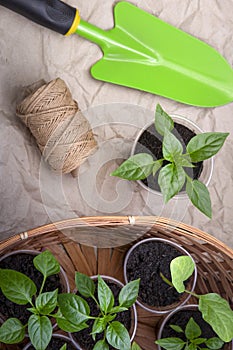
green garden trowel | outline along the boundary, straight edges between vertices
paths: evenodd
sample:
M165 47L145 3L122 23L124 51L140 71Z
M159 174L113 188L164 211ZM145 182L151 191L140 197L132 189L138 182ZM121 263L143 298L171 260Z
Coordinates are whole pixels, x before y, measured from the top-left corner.
M58 0L0 0L0 4L23 15L31 20L65 35L75 33L99 45L103 52L103 57L91 69L92 76L97 79L142 90L170 98L183 103L206 107L212 107L225 104L233 101L233 70L223 57L216 51L206 44L127 2L118 2L114 9L115 21L115 27L107 32L80 19L78 10Z

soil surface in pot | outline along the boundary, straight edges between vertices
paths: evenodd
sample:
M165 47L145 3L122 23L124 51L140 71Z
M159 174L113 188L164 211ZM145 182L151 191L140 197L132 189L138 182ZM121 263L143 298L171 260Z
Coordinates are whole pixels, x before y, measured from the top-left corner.
M161 272L167 279L171 280L170 267L170 262L178 256L183 255L181 252L171 245L161 242L154 241L150 241L137 246L131 253L127 262L126 271L128 281L131 281L140 278L139 296L142 302L149 306L158 307L164 307L178 302L182 294L180 294L173 288L163 281L160 275Z
M178 325L184 330L186 325L192 316L195 321L200 327L202 331L201 337L204 338L208 339L213 337L217 337L216 333L213 330L210 325L206 323L203 319L200 311L196 310L181 310L177 312L169 319L163 330L161 338L174 337L178 337L185 341L186 340L184 334L175 332L170 326L171 325ZM199 345L198 346L202 348L206 348L207 347L203 344ZM226 345L225 343L225 345L220 349L225 349Z
M162 146L162 137L155 129L154 124L153 124L144 131L139 139L135 148L135 154L142 153L147 153L151 155L154 160L163 159ZM179 140L182 143L184 151L188 143L196 134L185 126L178 123L174 123L174 128L172 132ZM200 177L203 167L203 162L199 162L194 164L193 162L194 168L184 168L187 174L193 179L197 179ZM147 178L141 181L148 187L159 192L160 190L158 183L158 179L159 171L153 176L151 175ZM164 166L170 163L168 161L164 161L162 166ZM185 185L181 190L181 191L185 191Z
M81 331L76 333L72 333L77 342L81 347L83 349L88 350L92 350L94 346L97 341L103 339L103 333L99 334L96 335L96 341L93 340L91 335L90 335L94 321L95 320L90 320L86 323L90 326L89 327ZM128 310L117 314L116 319L115 317L114 321L118 321L122 323L126 328L129 331L131 327L131 312L132 311ZM113 293L115 302L115 306L117 305L118 301L118 297L121 290L120 286L112 282L109 282L105 280L105 281L110 288ZM98 316L100 312L99 309L96 304L93 300L92 298L84 298L88 303L91 311L90 314L92 316ZM97 298L97 281L95 281L96 287L95 297ZM109 344L109 349L116 349L111 346Z
M26 275L33 280L37 287L37 289L39 292L41 284L43 280L43 275L34 267L33 263L34 255L27 254L23 253L18 253L20 254L10 256L0 262L0 268L11 269L15 270L22 273ZM27 309L32 306L30 304L24 305L18 305L10 301L4 296L0 289L0 314L7 318L12 317L18 318L25 325L31 314ZM58 288L60 293L62 290L59 274L47 278L43 292L53 291Z
M47 348L49 350L58 350L65 344L67 344L67 350L76 350L76 346L75 348L71 343L67 341L67 343L64 339L58 338L52 338ZM35 349L32 345L27 349L30 350L35 350Z

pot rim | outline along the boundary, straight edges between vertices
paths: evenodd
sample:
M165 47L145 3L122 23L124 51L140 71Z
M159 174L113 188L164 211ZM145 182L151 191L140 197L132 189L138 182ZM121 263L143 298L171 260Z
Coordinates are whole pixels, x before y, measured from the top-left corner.
M134 325L132 334L130 338L131 344L136 334L137 329L137 325L138 321L137 312L135 304L134 304L128 309L131 309L133 313L133 317ZM126 285L114 277L102 274L98 274L104 279L106 279L115 283L119 285L123 288ZM69 335L74 342L79 346L80 350L85 350L80 347L75 339L73 338L72 333L69 333ZM98 275L94 275L90 276L91 279L96 280L98 277ZM73 292L74 293L78 292L77 291L76 287Z
M73 339L68 336L62 334L56 333L57 334L53 334L52 337L64 339L62 340L70 342L76 349L77 347L75 343L74 343ZM30 341L28 344L26 344L24 348L23 349L23 350L27 350L32 344Z
M124 260L124 264L123 268L125 283L129 283L127 276L127 263L130 255L134 249L140 245L151 241L160 242L171 245L191 258L194 263L195 266L193 274L193 282L190 290L192 293L196 285L197 277L197 269L196 264L192 256L191 255L185 248L178 244L170 240L162 238L147 238L140 241L135 244L128 250ZM187 303L191 296L190 294L186 293L187 295L184 299L180 304L176 306L166 310L160 310L155 308L157 307L151 307L145 303L144 303L137 299L136 302L138 305L147 311L151 312L158 315L162 315L170 313L173 310L175 310L183 305Z
M159 328L157 335L157 340L161 339L161 336L165 325L170 318L176 313L182 310L191 309L199 310L198 309L198 305L196 304L186 304L188 305L183 305L170 312L163 320ZM233 339L230 343L224 343L226 344L230 344L231 342L231 349L233 350ZM162 350L160 346L161 345L157 345L158 350Z
M189 124L191 128L192 127L197 131L200 133L204 133L203 129L202 129L194 122L183 116L182 116L175 114L170 114L170 115L175 122L182 122ZM208 166L209 170L209 173L207 177L207 180L204 182L206 186L208 186L211 180L213 174L214 164L214 156L204 161L203 162L203 167ZM131 155L132 157L135 153L136 146L140 137L144 133L147 128L154 124L154 118L153 120L149 122L141 129L136 138L133 144L133 145L130 156ZM136 180L136 181L142 188L146 189L150 193L158 195L162 197L162 193L159 191L152 189L144 184L141 180ZM175 195L174 198L179 199L187 198L188 197L185 190Z

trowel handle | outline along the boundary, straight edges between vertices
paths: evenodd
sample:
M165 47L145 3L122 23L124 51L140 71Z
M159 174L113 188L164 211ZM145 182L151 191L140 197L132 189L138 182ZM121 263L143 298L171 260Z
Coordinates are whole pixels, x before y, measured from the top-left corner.
M51 29L55 31L64 35L68 35L74 33L77 28L80 21L78 10L63 2L59 0L0 0L0 5L10 9L18 13L43 26Z

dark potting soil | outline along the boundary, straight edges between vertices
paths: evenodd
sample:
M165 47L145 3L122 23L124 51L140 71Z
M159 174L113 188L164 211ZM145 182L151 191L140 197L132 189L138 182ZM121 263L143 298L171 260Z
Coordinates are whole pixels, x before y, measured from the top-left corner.
M0 262L0 268L13 269L26 275L33 280L36 285L38 292L40 289L40 287L43 280L43 275L34 267L33 263L34 255L21 253L10 256L6 258ZM30 304L24 305L18 305L8 300L3 294L0 289L0 313L7 318L12 317L18 318L25 325L31 314L27 309L32 306ZM43 291L45 292L52 291L58 288L60 293L62 290L59 274L47 278Z
M174 247L161 242L154 241L150 241L137 246L131 253L127 263L126 270L128 281L131 281L140 278L139 296L142 301L149 306L162 307L178 302L182 294L180 294L173 288L163 281L160 275L161 272L167 279L171 280L170 267L170 261L183 254Z
M72 346L70 342L66 342L64 339L58 338L52 338L47 348L47 349L52 350L58 350L65 344L67 344L67 350L74 350L76 349L73 345ZM34 350L36 349L32 346L31 346L27 349L30 350Z
M75 333L73 333L73 335L78 343L82 349L88 350L92 350L94 346L97 341L103 339L103 333L99 334L96 335L96 341L93 340L91 335L90 334L92 330L92 327L94 323L94 320L90 320L86 323L90 326L89 327L79 332ZM123 312L118 313L114 321L118 321L122 323L126 328L129 332L131 325L131 312L132 311L128 310ZM106 282L110 288L113 293L115 302L115 306L117 305L118 297L121 290L121 287L114 283L105 281ZM88 303L90 307L91 312L90 313L91 316L98 316L100 313L100 311L95 302L94 302L92 298L84 298ZM96 288L95 296L97 299L97 288ZM109 349L116 349L114 348L109 345ZM97 286L97 281L95 281L96 286Z
M151 155L154 160L163 159L162 146L162 137L155 129L154 124L153 124L145 130L142 134L137 143L135 150L135 154L142 153L147 153ZM196 134L185 126L174 122L174 128L172 132L179 140L183 146L184 152L186 147L188 143ZM194 164L193 162L194 168L184 168L187 174L193 179L198 179L200 176L203 169L203 162L199 162ZM150 175L145 180L141 180L145 185L154 190L160 191L158 183L158 179L159 171L154 176ZM170 163L168 161L164 161L162 166L164 166ZM181 191L186 190L184 186Z
M169 320L165 326L163 331L162 334L161 338L174 337L178 337L185 341L186 340L184 334L175 332L170 326L171 325L175 325L179 326L184 330L191 316L200 327L202 331L201 338L205 338L208 339L213 337L217 337L216 333L213 330L210 325L206 323L203 319L200 311L196 310L182 310L180 311L175 313ZM198 346L202 348L206 348L207 347L203 344L199 345ZM224 345L223 347L220 349L224 349Z

